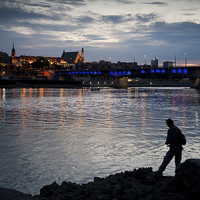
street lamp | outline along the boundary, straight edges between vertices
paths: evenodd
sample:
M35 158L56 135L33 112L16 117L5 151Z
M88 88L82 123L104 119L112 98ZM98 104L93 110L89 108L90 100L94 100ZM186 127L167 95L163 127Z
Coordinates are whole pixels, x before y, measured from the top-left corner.
M185 68L187 64L187 54L185 52Z

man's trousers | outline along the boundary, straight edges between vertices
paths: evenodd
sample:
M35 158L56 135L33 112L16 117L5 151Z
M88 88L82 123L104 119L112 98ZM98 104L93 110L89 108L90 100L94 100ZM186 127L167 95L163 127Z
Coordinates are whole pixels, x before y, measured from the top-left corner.
M167 166L175 155L175 161L176 169L179 164L180 164L182 156L182 150L169 150L166 154L166 156L165 156L163 161L161 165L158 170L158 172L162 173L166 168Z

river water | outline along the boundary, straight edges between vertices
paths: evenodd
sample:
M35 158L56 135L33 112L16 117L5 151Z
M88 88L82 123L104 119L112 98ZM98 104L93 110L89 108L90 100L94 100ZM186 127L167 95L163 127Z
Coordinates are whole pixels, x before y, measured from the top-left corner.
M188 88L132 88L124 89L102 88L98 91L93 91L89 88L80 89L48 88L28 88L8 89L2 88L0 91L0 187L5 187L19 190L26 193L35 194L39 194L39 190L45 185L53 183L55 181L60 184L64 181L69 181L79 183L85 183L93 180L94 177L103 177L123 171L130 170L141 167L153 167L154 171L158 169L168 148L164 145L168 128L165 123L166 118L172 118L177 126L182 130L187 139L187 144L184 148L182 162L189 158L200 158L199 144L200 142L200 95L197 90ZM169 165L163 175L174 175L174 159Z

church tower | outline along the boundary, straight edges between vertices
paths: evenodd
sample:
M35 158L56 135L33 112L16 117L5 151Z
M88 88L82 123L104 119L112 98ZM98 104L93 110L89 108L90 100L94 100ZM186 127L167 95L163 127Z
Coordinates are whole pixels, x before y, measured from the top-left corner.
M84 54L84 49L82 48L81 54L81 58L84 63L85 63Z
M13 42L13 47L11 53L12 58L15 58L16 56L15 47L14 49L14 44Z

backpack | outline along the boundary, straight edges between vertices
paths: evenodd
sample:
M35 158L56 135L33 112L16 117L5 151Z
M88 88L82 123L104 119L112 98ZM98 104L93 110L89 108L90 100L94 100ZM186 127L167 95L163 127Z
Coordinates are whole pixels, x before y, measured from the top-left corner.
M176 128L177 129L173 128L172 129L176 131L177 135L177 137L175 143L179 145L186 145L186 140L185 136L181 131L180 129Z

